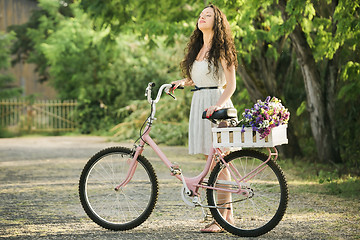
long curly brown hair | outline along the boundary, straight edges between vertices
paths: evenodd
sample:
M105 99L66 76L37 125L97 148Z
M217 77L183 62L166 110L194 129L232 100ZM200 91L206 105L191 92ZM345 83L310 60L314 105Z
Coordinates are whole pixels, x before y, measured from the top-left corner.
M213 64L215 68L214 74L218 75L219 67L219 60L223 58L226 62L228 68L234 65L236 69L238 64L236 50L229 23L224 13L216 6L211 4L204 8L212 7L214 11L214 24L213 28L214 34L212 40L212 45L207 55L207 61ZM192 34L185 50L185 55L184 59L180 65L184 76L191 80L191 69L194 62L198 54L204 43L203 40L203 33L199 28L197 23L195 29ZM209 65L209 71L210 69L210 63Z

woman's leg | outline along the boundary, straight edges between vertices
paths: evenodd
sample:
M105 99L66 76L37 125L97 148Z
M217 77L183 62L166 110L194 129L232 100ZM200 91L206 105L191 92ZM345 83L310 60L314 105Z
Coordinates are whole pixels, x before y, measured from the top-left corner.
M222 191L218 191L218 195L217 204L223 206L221 207L226 207L231 209L220 209L221 214L223 215L226 220L230 223L234 223L232 207L231 201L231 193ZM220 174L219 176L219 180L230 181L231 181L231 176L229 171L227 170L229 169L223 169ZM225 205L221 205L225 203L228 203Z
M234 222L231 203L229 204L224 205L224 207L228 207L231 209L220 209L221 213L228 222L232 223ZM231 193L227 192L223 192L219 191L218 194L218 205L224 203L231 202ZM206 226L206 228L201 230L203 232L221 232L222 230L215 222L212 224L209 225L211 226ZM224 169L220 174L219 176L219 180L222 180L231 181L231 176L228 170ZM210 171L211 172L213 168L214 168L216 163L213 160L212 165ZM205 155L206 160L207 159L208 155Z

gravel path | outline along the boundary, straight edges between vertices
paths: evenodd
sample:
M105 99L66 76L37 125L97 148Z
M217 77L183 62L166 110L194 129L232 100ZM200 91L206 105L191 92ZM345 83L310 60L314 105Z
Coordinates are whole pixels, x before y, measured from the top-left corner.
M144 155L153 163L158 175L160 186L159 200L153 213L147 221L135 229L124 232L115 232L103 229L91 221L86 215L79 202L77 190L79 176L84 165L91 156L103 148L118 145L117 143L107 142L105 138L99 137L80 136L75 137L29 137L5 139L0 139L0 239L237 239L229 233L213 234L201 234L198 230L203 227L201 210L188 207L182 202L180 195L180 183L174 178L170 176L168 170L160 163L158 158L147 148ZM284 218L276 228L258 239L360 239L360 200L328 195L316 190L318 186L314 183L298 181L294 177L287 175L285 170L288 179L290 192L289 206ZM166 155L180 165L187 176L193 176L199 172L205 162L198 156L188 156L186 147L162 147ZM132 147L129 143L123 144Z

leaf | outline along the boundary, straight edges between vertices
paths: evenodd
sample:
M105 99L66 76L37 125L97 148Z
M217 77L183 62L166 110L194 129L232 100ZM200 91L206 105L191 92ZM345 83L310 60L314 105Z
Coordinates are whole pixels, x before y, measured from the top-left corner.
M306 110L306 103L307 105L306 101L302 101L302 102L299 107L298 107L296 111L296 115L299 116Z

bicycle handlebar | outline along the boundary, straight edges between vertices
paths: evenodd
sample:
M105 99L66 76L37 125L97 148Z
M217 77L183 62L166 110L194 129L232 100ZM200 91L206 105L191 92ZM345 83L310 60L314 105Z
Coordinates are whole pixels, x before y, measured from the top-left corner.
M169 95L175 99L176 100L175 96L174 96L170 93L170 89L171 89L176 85L174 84L165 84L161 85L160 89L158 91L157 96L154 101L151 97L152 89L154 86L155 88L155 84L154 82L150 82L147 87L145 93L146 98L147 96L147 101L150 103L157 103L160 99L162 92L165 91L165 93ZM178 89L185 89L182 87L178 87Z

